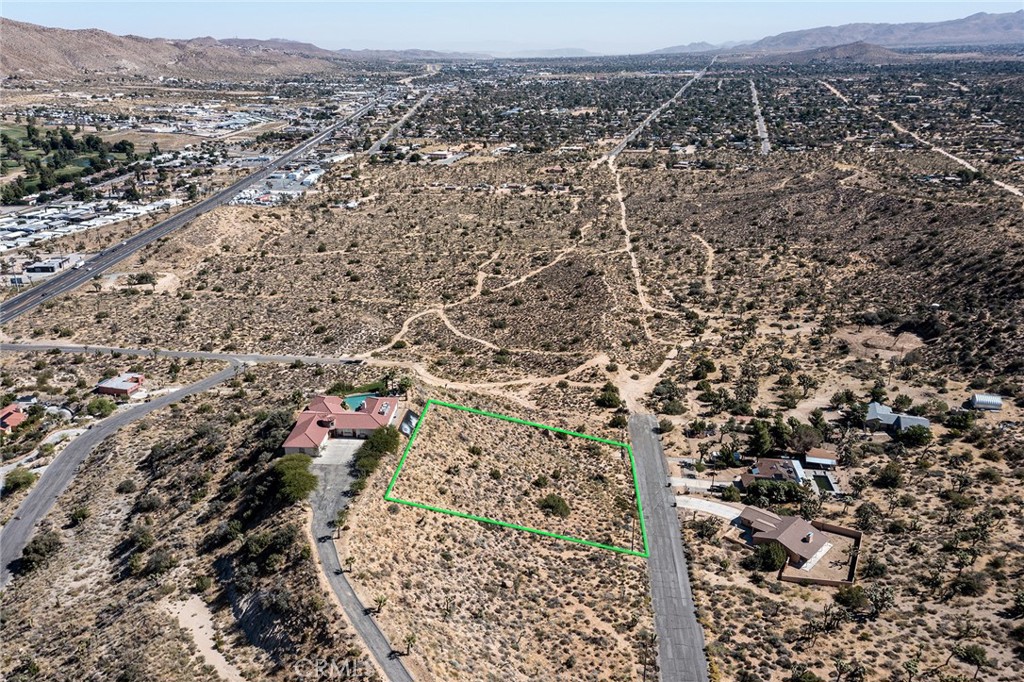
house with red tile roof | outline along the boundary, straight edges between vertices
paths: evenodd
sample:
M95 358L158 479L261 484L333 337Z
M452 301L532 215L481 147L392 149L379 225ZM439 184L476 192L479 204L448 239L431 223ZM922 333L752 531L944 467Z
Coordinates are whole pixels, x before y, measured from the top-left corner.
M13 403L0 410L0 430L8 434L28 419L28 415L22 411L22 406L17 403Z
M283 445L285 454L300 453L316 456L329 438L366 438L379 428L390 425L397 415L398 397L369 397L355 410L349 410L343 398L335 396L315 396L305 410L298 415L295 425Z

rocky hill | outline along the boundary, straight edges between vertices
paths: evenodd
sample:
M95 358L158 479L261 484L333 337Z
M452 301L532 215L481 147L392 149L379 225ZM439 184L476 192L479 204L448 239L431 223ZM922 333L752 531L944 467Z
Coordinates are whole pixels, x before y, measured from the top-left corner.
M764 38L743 49L751 51L787 52L842 45L857 41L888 47L919 47L936 46L1024 44L1024 9L1016 12L999 14L979 13L960 19L942 22L889 24L875 23L861 23L788 32Z
M329 71L343 66L340 59L316 57L286 49L272 49L263 44L252 46L231 45L209 38L182 40L149 39L136 36L119 36L97 29L69 30L44 27L2 18L0 24L3 46L0 56L0 76L27 79L72 79L86 77L130 76L193 78L201 79L232 78L247 79Z
M1024 44L1024 10L1010 13L992 14L981 12L961 19L939 22L926 22L891 24L879 23L861 23L822 27L787 32L731 47L724 45L714 46L707 43L694 43L655 50L652 54L671 54L708 51L715 49L726 52L758 52L785 53L840 46L860 42L891 48L958 46L1005 45Z
M287 40L230 39L220 40L208 37L185 40L154 39L135 36L120 36L96 29L70 30L46 27L0 18L0 35L3 45L0 55L0 78L55 80L104 77L167 77L201 79L254 79L351 69L353 61L403 61L443 59L476 58L482 55L453 54L423 50L327 50L311 44Z

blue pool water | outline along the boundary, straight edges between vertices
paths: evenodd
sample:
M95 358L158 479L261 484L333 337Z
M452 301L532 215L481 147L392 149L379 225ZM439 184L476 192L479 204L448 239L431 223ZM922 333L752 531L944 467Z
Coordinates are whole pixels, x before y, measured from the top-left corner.
M357 394L344 397L343 399L350 409L357 410L363 405L367 398L377 396L373 393L367 393L363 394Z

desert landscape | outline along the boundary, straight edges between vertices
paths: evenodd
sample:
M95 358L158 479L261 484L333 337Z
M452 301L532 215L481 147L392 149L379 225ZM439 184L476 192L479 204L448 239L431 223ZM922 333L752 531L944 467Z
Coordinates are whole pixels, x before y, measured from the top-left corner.
M330 50L296 40L217 39L167 40L48 28L4 18L2 164L0 356L0 551L0 672L6 679L514 681L954 682L1019 680L1024 652L1024 497L1024 134L1017 12L922 24L862 25L791 32L736 47L685 46L632 55L497 56L427 50Z

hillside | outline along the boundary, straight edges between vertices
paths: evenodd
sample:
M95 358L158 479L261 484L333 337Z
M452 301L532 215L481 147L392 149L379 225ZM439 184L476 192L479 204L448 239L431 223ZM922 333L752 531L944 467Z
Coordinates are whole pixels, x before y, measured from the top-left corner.
M702 41L700 42L693 42L686 44L668 47L652 51L650 54L680 54L706 52L716 49L720 47L707 42Z
M320 72L339 68L343 62L282 49L269 49L266 42L251 46L225 44L211 38L200 38L182 41L116 35L96 29L70 30L51 28L0 18L3 49L0 53L0 76L30 79L71 79L79 77L119 76L198 78L257 78Z
M837 62L865 64L898 64L916 61L916 57L875 45L861 41L853 43L831 47L816 48L797 52L768 55L754 61L766 64L803 64Z
M861 23L788 32L762 39L744 49L752 51L794 51L841 45L856 41L865 42L886 47L912 47L966 45L991 45L1024 43L1024 9L1013 13L995 14L979 13L960 19L942 22L889 24Z
M120 36L96 29L74 30L51 28L0 18L3 49L0 53L0 78L15 77L26 79L72 79L84 77L168 77L200 79L245 79L287 76L349 69L352 61L392 61L489 58L485 55L447 53L425 50L328 50L308 43L278 39L216 39L207 37L184 40L153 39L136 36Z
M730 49L727 45L716 46L705 43L693 43L654 50L651 54L678 54L713 50L753 52L794 52L845 45L860 42L891 48L969 45L1003 45L1024 43L1024 10L1010 13L992 14L982 12L960 19L941 22L924 22L895 24L875 23L861 23L822 27L788 32L763 38L755 42L737 45Z

